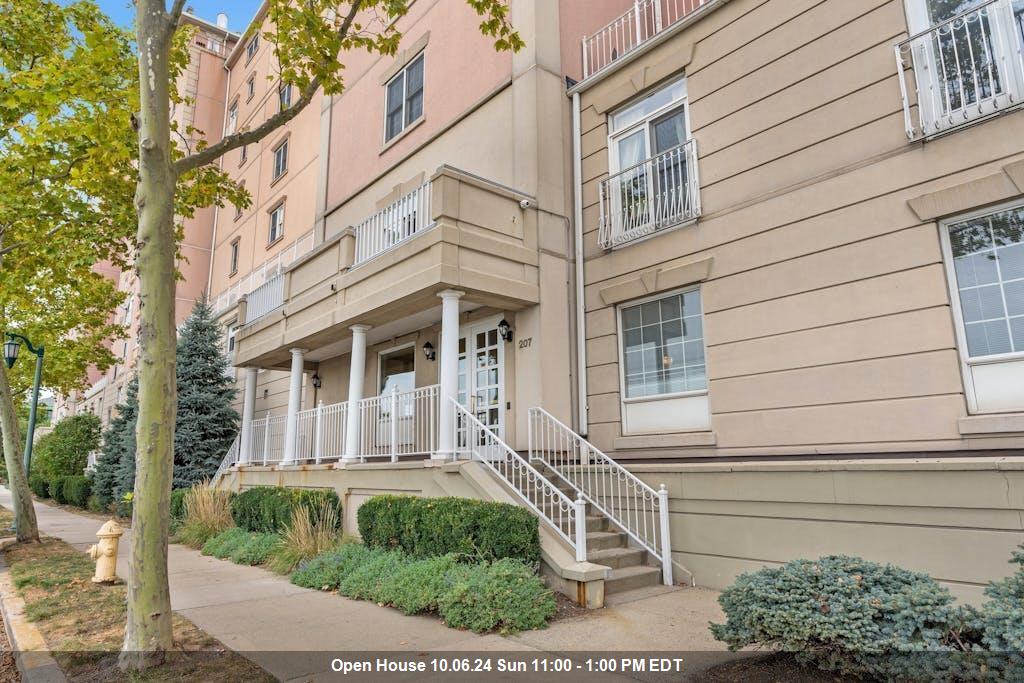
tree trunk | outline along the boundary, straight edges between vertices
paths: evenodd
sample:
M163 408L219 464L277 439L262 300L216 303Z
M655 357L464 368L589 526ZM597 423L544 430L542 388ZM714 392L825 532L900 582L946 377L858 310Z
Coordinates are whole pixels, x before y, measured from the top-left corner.
M167 569L170 491L173 465L173 440L176 407L175 366L175 262L174 197L176 176L172 166L169 115L169 45L174 28L169 22L162 0L137 0L136 20L142 106L139 118L140 178L136 194L138 221L136 264L140 291L140 341L136 467L134 493L127 623L120 663L122 670L142 670L164 662L165 652L172 647L172 622Z
M17 416L7 375L7 369L0 362L0 430L2 434L3 449L8 478L8 484L12 495L18 542L39 541L38 526L22 457L21 437L17 422Z

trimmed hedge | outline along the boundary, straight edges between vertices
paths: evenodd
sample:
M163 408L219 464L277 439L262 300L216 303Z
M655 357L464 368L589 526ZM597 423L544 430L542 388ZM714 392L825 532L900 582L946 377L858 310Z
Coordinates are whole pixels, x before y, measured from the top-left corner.
M280 487L261 487L244 490L233 499L231 508L232 516L236 525L248 531L264 533L280 533L291 523L293 507L301 505L308 509L315 524L319 521L317 515L324 500L337 510L337 527L341 528L342 510L341 502L334 489L315 489L311 490Z
M407 614L438 612L449 626L483 632L497 630L505 633L544 627L556 610L555 598L529 566L518 560L507 558L491 563L461 564L454 555L417 559L397 550L387 550L351 543L302 563L290 580L297 585L326 591L335 590L350 598L368 600L395 607Z
M57 476L50 480L48 488L49 496L56 502L60 504L66 504L69 502L65 496L64 482L69 476Z
M67 476L63 480L62 494L67 504L73 505L85 509L88 504L88 500L91 494L91 480L87 477L83 475Z
M408 496L383 495L371 498L363 503L357 514L359 531L365 544L371 547L400 550L416 558L423 558L454 554L464 558L487 560L513 558L532 564L540 560L540 544L537 518L524 508L504 503L486 502L456 497L423 498Z
M49 483L41 476L33 474L29 478L28 484L31 490L37 498L45 499L50 497L49 490Z
M186 488L172 490L170 497L170 513L171 519L180 522L185 518L185 496L188 490Z

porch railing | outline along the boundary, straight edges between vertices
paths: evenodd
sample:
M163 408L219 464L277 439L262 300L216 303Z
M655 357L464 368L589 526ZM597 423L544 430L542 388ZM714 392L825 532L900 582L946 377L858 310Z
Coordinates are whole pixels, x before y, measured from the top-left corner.
M236 436L228 450L225 456L222 460L217 470L210 481L210 487L216 487L224 473L238 460L239 446L240 436Z
M534 407L528 411L529 449L530 462L543 462L585 499L609 518L663 565L663 584L673 585L672 562L668 512L668 494L663 484L660 490L655 490L591 444L542 408Z
M362 264L406 241L432 225L431 210L431 183L428 181L355 226L355 252L354 265Z
M284 274L278 274L248 294L245 324L251 323L283 305L284 301Z
M456 452L483 463L503 481L532 510L574 549L576 561L585 562L587 557L586 536L586 502L581 496L574 501L553 484L525 459L507 445L491 430L482 423L464 406L452 399L455 409Z
M438 384L362 400L358 403L359 441L355 455L362 461L375 458L389 458L393 461L410 456L430 456L438 450ZM349 407L347 402L325 405L321 402L316 407L301 411L296 416L295 462L319 463L337 461L345 456ZM282 463L284 459L287 416L283 415L269 415L253 421L250 454L240 453L232 462L268 465Z
M646 42L673 24L717 0L636 0L632 8L590 36L583 37L582 44L583 77L587 77L601 70Z
M1024 34L1024 8L1015 13L1013 0L990 0L911 37L894 47L904 108L906 132L909 138L933 135L967 122L993 114L1020 103L1024 94Z
M314 233L311 231L299 237L272 257L254 268L230 287L212 299L214 313L218 314L236 304L240 296L247 295L266 282L283 271L289 265L313 249L314 245Z
M438 448L437 430L439 386L433 385L406 392L393 392L386 395L364 399L359 403L360 435L359 457L364 461L368 458L390 458L393 462L404 456L422 455L431 456Z
M649 235L661 229L695 219L700 215L700 192L697 168L697 144L695 138L611 175L600 184L600 208L599 241L602 248L609 249Z

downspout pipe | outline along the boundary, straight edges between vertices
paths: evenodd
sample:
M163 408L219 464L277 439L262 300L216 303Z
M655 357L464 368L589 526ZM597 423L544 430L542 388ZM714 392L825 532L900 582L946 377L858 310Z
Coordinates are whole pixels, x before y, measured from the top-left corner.
M573 208L576 290L575 302L576 306L577 380L577 428L579 433L585 437L588 433L589 422L588 417L589 406L588 401L584 287L585 283L584 270L582 183L581 134L581 122L580 95L575 91L572 95Z

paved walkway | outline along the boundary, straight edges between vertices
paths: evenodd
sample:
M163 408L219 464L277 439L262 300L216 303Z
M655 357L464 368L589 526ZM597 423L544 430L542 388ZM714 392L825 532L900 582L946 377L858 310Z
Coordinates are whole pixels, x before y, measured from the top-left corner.
M722 619L714 591L695 589L677 590L588 613L583 616L556 621L547 629L505 637L494 635L480 636L446 627L434 616L407 617L395 610L295 586L286 579L260 568L242 566L205 556L186 547L172 544L168 552L172 608L227 646L243 654L283 681L303 681L338 676L329 673L330 653L341 651L443 651L576 650L599 651L722 651L723 646L712 639L707 628L708 621ZM95 542L101 520L36 502L35 506L41 532L59 538L83 551ZM687 667L690 673L722 659L720 655L692 655ZM129 530L121 540L117 573L126 577ZM11 509L10 491L0 486L0 506Z

